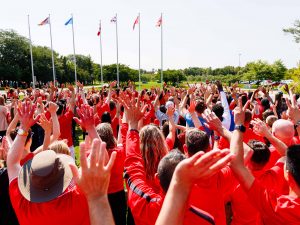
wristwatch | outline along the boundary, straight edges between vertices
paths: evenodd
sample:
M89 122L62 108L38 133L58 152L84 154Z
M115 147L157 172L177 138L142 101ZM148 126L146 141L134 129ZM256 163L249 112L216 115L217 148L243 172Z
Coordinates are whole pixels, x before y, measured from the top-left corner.
M243 125L235 125L235 128L233 129L241 131L243 134L246 130L246 127Z
M28 136L28 132L22 129L18 129L17 134L21 136Z
M214 140L216 141L220 140L220 136L214 135Z

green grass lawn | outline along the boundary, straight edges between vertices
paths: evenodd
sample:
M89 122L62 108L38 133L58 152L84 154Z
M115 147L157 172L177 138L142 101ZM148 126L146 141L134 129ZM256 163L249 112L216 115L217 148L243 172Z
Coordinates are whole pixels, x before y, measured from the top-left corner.
M83 138L83 133L80 127L78 126L76 126L75 133L75 144L74 142L75 155L76 165L80 166L79 153L80 149L79 148L79 143L83 142L84 141Z

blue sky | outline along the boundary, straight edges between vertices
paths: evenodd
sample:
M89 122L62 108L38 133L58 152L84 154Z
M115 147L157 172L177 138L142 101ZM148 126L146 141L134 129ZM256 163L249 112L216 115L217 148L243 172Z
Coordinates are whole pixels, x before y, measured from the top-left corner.
M155 0L148 1L142 0L117 0L107 1L95 0L75 1L63 0L39 1L29 0L23 1L12 0L1 2L0 29L13 29L22 35L28 36L27 15L30 14L32 39L34 44L50 46L49 30L48 26L40 27L36 25L47 17L50 12L51 16L54 49L61 54L69 54L73 53L71 26L65 27L64 24L69 18L72 12L74 17L76 53L86 55L90 54L95 62L100 62L99 40L97 35L99 19L102 19L103 63L107 64L116 63L115 28L109 21L118 12L119 42L119 61L134 68L138 68L138 30L132 31L133 23L138 13L141 12L141 67L147 69L160 68L160 28L154 27L162 11L164 15L164 68L183 68L191 66L208 67L222 67L228 65L238 66L238 54L241 53L241 66L250 61L261 59L271 62L277 59L282 59L286 66L290 68L296 66L300 59L300 46L293 42L292 37L283 33L282 28L291 26L295 19L300 19L300 1L296 0Z

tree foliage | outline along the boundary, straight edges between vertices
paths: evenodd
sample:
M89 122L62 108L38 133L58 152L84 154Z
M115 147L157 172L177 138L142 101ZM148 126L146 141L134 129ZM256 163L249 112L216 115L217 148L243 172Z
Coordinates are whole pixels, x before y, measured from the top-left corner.
M300 43L300 20L296 20L293 25L293 27L288 28L284 28L283 30L285 33L290 34L293 36L296 43Z

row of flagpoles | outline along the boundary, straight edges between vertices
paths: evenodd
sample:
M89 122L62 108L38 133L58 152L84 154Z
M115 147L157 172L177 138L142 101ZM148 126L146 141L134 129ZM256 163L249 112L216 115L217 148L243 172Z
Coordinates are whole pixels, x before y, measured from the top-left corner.
M141 84L141 35L140 28L141 22L140 13L139 13L133 24L133 31L138 24L139 34L139 39L138 43L139 51L138 53L139 57L139 84ZM56 80L54 58L54 54L52 42L52 33L51 28L50 13L49 16L37 25L41 26L49 24L50 37L52 57L53 80L54 84ZM73 15L71 13L71 17L65 24L66 26L70 24L72 27L73 50L74 68L75 84L77 81L76 57L75 50L74 25ZM116 31L116 62L117 68L117 84L119 87L119 70L118 47L118 24L117 13L111 20L112 23L115 23ZM162 13L159 19L156 24L156 26L161 28L161 84L163 84L163 32ZM33 88L35 88L34 66L33 61L32 48L32 44L30 28L30 20L28 14L28 26L29 32L30 48L31 60L32 76ZM102 56L102 49L101 20L100 20L98 33L100 46L100 65L101 81L103 84L103 79Z

